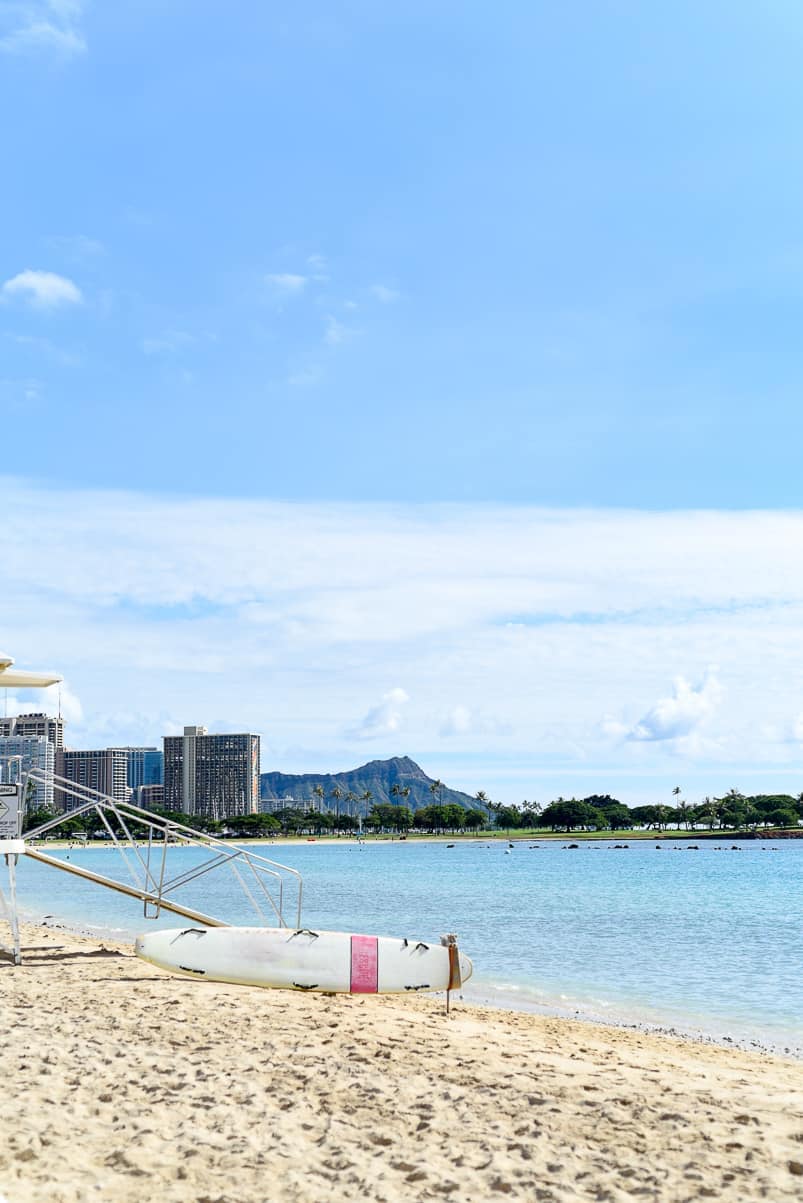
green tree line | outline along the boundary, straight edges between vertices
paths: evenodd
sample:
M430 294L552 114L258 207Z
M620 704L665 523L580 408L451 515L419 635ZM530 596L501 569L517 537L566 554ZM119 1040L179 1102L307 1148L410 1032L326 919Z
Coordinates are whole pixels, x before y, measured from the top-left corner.
M492 807L496 826L507 830L548 828L554 831L579 829L616 831L640 828L665 831L670 827L687 830L702 829L756 830L760 828L795 828L803 817L803 795L760 795L746 796L733 788L722 798L707 797L695 805L680 799L680 789L673 790L676 804L650 804L631 807L608 795L592 795L582 799L560 797L543 808L536 803Z
M609 795L591 795L582 799L561 797L545 806L526 801L519 805L493 804L484 791L477 791L475 808L437 801L413 811L403 801L372 803L371 792L346 797L350 804L362 802L364 828L371 832L405 833L411 830L439 834L476 831L492 828L499 830L621 831L639 828L661 832L671 828L688 830L757 830L761 828L795 828L803 817L803 795L744 795L734 788L721 798L707 797L695 805L684 801L678 786L672 791L674 804L650 804L630 807ZM204 815L162 810L153 812L164 818L220 837L243 838L351 833L358 829L361 821L351 813L330 810L308 811L289 805L270 813L251 814L216 820ZM95 812L66 819L53 834L68 838L108 835L108 830ZM24 830L29 831L55 817L49 809L34 809L28 813ZM128 829L138 838L147 836L147 826L129 820ZM105 820L117 835L124 834L118 822L108 813ZM443 795L443 783L436 781L430 789L434 799ZM391 789L391 794L406 802L410 789Z

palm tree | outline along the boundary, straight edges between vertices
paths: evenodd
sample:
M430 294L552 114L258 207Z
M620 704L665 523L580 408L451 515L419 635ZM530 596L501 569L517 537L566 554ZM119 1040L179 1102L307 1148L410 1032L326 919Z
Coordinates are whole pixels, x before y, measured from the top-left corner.
M678 817L678 823L682 822L687 830L689 830L691 808L686 800L681 800L677 803L676 810Z
M720 809L720 800L706 796L700 808L700 817L704 820L708 820L709 830L713 830L715 820L718 816Z
M366 789L360 796L359 800L363 803L363 807L358 814L359 826L360 833L362 833L363 818L367 818L369 811L369 804L373 796L371 789Z
M442 804L443 798L443 792L445 788L444 784L440 779L436 779L431 784L429 788L433 798L437 793L439 802Z
M324 788L319 784L313 787L313 793L318 801L318 810L320 811L322 807L324 795Z
M339 785L335 784L331 791L331 796L335 801L336 814L339 815L340 811L339 802L343 795L343 791Z
M405 805L411 794L411 788L408 786L402 786L396 783L391 786L389 792L392 797L396 799L403 799L403 802L396 802L395 805Z

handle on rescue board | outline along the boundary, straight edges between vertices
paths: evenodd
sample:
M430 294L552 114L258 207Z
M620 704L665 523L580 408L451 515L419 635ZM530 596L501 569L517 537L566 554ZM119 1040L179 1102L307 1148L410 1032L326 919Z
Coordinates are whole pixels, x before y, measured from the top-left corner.
M454 933L441 936L441 944L448 949L449 969L449 983L447 989L446 1009L448 1015L450 1007L450 994L453 989L459 989L462 984L462 978L460 966L460 961L457 937Z

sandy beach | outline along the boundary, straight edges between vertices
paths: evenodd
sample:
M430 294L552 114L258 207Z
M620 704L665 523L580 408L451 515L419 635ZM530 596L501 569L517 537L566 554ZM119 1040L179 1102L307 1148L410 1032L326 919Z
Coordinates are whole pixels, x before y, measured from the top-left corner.
M448 1017L441 997L362 998L264 991L173 977L137 960L128 948L37 926L24 931L24 965L0 967L0 1012L6 1085L0 1103L4 1139L0 1153L0 1194L8 1203L159 1200L201 1203L342 1200L494 1199L571 1200L777 1200L803 1198L803 1069L800 1062L583 1022L482 1009L456 1002Z

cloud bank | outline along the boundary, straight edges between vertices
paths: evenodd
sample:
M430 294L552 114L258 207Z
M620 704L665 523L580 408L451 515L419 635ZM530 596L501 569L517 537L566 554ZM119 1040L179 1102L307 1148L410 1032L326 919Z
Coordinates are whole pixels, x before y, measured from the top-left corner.
M702 792L715 792L720 776L749 788L749 771L795 775L799 750L803 648L803 559L789 552L803 542L803 513L642 513L471 506L328 505L50 490L9 478L2 483L2 505L16 517L0 534L3 575L0 615L3 646L22 663L62 671L81 700L84 714L70 725L73 743L157 742L170 726L219 723L262 732L272 768L349 768L370 747L370 757L409 752L437 775L465 788L543 794L603 787L620 791L629 779L646 789L652 777L700 779Z

